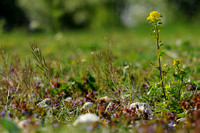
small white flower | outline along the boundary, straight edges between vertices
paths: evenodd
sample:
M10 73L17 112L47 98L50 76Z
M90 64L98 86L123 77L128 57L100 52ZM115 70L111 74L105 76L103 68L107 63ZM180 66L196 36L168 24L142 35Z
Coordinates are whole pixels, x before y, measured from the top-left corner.
M124 69L128 69L130 67L128 65L124 67Z
M34 51L35 52L39 52L41 50L39 48L35 48Z

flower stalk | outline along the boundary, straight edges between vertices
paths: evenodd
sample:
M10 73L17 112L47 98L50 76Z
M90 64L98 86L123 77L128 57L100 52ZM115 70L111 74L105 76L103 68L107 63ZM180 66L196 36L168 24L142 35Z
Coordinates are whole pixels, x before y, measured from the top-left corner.
M159 54L160 48L159 43L160 39L159 41L159 35L158 26L156 23L156 38L157 44L158 58L158 62L160 74L160 79L163 92L163 93L165 100L167 100L165 92L165 90L163 81L162 70L160 58L160 52Z
M161 58L161 53L160 46L161 46L160 42L161 42L160 40L159 33L161 29L160 26L163 23L159 21L161 21L161 17L162 19L163 17L164 16L156 11L152 11L150 14L150 15L147 19L148 22L153 25L153 30L154 36L156 40L157 45L158 61L158 66L160 74L160 80L163 93L165 100L167 100L164 86L163 79L162 70L160 58Z

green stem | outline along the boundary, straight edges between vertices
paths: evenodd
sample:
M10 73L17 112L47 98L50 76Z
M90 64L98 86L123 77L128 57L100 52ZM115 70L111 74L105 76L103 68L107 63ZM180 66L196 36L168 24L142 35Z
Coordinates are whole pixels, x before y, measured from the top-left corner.
M181 95L180 97L181 94L181 82L178 78L178 87L179 91L178 89L178 94L179 98L178 96L179 100L180 100ZM180 75L179 70L180 72L180 69L178 65L177 67L178 71L177 69L178 73L178 75Z
M159 67L160 75L160 79L161 83L164 96L165 100L167 100L165 92L164 85L162 77L162 71L160 58L159 51L160 50L159 43L159 35L158 26L156 23L156 36L157 44L158 58Z

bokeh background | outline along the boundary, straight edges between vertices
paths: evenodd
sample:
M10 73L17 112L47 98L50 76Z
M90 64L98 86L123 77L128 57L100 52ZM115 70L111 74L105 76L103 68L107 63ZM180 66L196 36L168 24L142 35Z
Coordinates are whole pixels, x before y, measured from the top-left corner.
M0 0L0 16L1 26L5 31L11 30L15 28L23 28L30 31L50 31L57 32L63 30L86 29L106 28L111 28L115 27L119 28L131 28L136 26L142 23L149 12L153 10L157 10L163 14L167 20L168 23L175 21L181 21L188 22L195 21L199 22L200 18L200 0L83 0L30 0Z
M199 36L200 32L199 28L200 24L200 0L0 0L0 45L6 45L7 49L14 55L18 54L24 58L32 57L29 43L35 41L36 41L46 57L52 59L58 56L64 61L69 60L83 59L90 60L92 50L101 50L110 45L111 45L112 50L119 61L125 62L135 62L135 64L154 59L156 60L155 41L153 37L151 37L151 25L146 22L146 19L151 11L156 10L164 15L163 22L163 30L161 33L161 40L165 41L165 46L167 50L180 49L180 52L186 51L192 48L198 49L200 42ZM174 58L179 58L179 56L175 56L176 52L168 54ZM184 47L179 47L181 45Z

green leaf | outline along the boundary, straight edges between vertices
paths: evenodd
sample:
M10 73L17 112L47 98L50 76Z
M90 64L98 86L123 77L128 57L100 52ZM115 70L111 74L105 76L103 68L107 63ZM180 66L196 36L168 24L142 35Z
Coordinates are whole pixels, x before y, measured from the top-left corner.
M160 47L164 45L164 42L163 41L159 41L159 45Z
M150 62L148 63L154 67L158 67L158 64L152 61L148 61Z
M149 95L154 87L155 87L155 85L151 85L149 88L149 92L148 90L147 95Z
M164 112L162 113L166 112L165 113L171 112L167 109L163 108L159 108L159 109L154 110L154 112L159 113L160 112Z
M184 118L188 116L188 114L187 114L185 112L177 114L177 117L181 117Z
M160 50L158 51L159 53L158 57L163 57L161 56L165 55L165 49Z
M20 129L18 128L16 124L9 120L5 118L1 118L0 121L0 123L4 129L8 131L10 133L20 133Z

